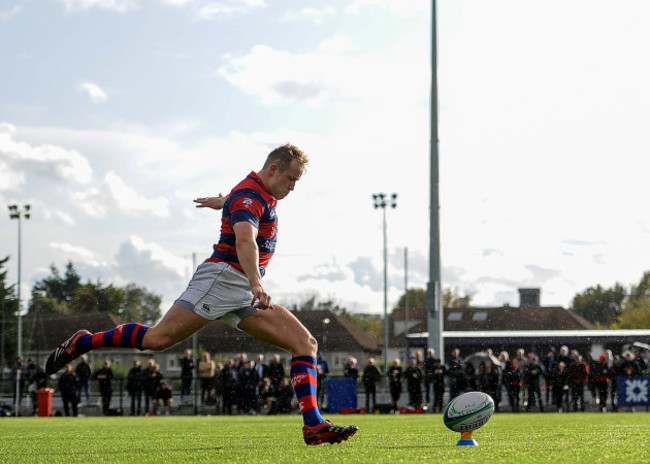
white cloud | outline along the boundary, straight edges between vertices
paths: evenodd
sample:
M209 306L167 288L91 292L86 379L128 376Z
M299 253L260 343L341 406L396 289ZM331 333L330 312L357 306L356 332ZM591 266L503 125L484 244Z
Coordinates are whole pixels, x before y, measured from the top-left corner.
M93 8L97 8L120 13L125 13L137 8L140 0L59 0L65 7L69 11L86 11Z
M85 82L80 85L81 90L88 95L92 102L97 104L106 102L108 99L108 94L100 87L96 84L88 82Z
M52 249L60 251L64 253L67 260L74 262L80 260L89 265L97 267L107 266L107 264L102 258L92 251L82 247L68 243L63 243L56 242L49 244Z
M284 19L288 21L300 21L307 20L311 21L315 24L319 25L323 23L325 19L335 16L336 9L330 6L322 8L303 8L299 10L290 10L285 13Z
M344 10L349 13L360 13L365 8L372 7L387 10L391 15L411 17L418 15L430 10L430 1L420 0L397 1L393 0L355 0Z
M23 7L19 5L16 5L11 8L7 10L3 11L0 11L0 21L6 21L19 14L23 11Z
M158 217L166 217L169 215L168 204L168 200L162 197L152 198L153 199L146 198L140 195L132 188L126 185L118 175L111 171L107 173L104 179L105 185L108 192L121 210L131 214L148 213Z
M13 180L0 184L0 189L14 189L24 184L27 180L27 175L36 175L54 180L86 185L92 179L92 169L87 159L81 154L74 150L70 150L54 145L45 145L33 146L27 143L14 140L16 130L14 126L5 123L0 125L0 165L4 165L3 174Z
M223 19L238 15L246 15L259 8L268 6L264 0L219 0L205 2L200 6L197 13L199 18L205 20Z

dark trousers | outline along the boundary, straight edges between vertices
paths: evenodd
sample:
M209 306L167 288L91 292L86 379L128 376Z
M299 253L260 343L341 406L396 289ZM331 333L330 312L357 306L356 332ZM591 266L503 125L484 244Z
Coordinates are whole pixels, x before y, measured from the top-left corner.
M76 417L78 414L78 400L76 392L69 393L62 393L61 396L63 403L64 412L65 416L70 416L70 408L72 411L72 416Z
M134 390L129 393L131 397L131 414L132 416L141 414L142 392L141 390Z

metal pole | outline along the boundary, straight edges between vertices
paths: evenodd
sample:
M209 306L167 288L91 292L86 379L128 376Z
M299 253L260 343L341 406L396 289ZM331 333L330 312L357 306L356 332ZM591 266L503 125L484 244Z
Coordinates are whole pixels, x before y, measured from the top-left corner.
M18 219L18 241L17 298L17 358L23 358L22 347L23 343L22 334L21 291L21 277L22 259L21 255L22 243L21 234L22 236L22 229L21 225L23 215L25 219L30 219L30 213L31 205L27 204L21 209L16 204L8 206L10 214L10 219ZM15 415L19 416L20 394L20 389L22 372L16 371L16 392Z
M397 194L393 193L389 195L382 193L377 194L373 194L374 206L375 208L381 208L383 213L383 249L384 271L384 342L383 357L384 369L388 369L388 340L389 334L388 323L389 325L387 308L388 304L388 294L387 269L387 231L386 206L388 205L392 208L397 207Z
M405 346L405 360L408 360L409 356L408 332L409 316L409 305L408 282L408 247L405 247L404 252L404 269L405 267L404 276L405 300L405 324L404 328Z
M438 111L437 88L437 55L436 0L432 0L431 72L430 133L430 230L429 283L427 291L428 337L428 346L435 349L439 354L440 359L444 359L444 340L442 339L443 313L441 291L440 237L439 214L439 164L438 141Z
M383 250L384 272L384 351L383 355L384 367L386 371L388 364L387 360L388 355L388 351L389 323L387 313L387 265L387 237L386 214L386 209L384 205L383 210Z
M194 393L193 397L194 407L194 414L197 415L198 413L198 402L197 373L193 371L193 389ZM198 347L198 336L196 332L192 336L192 356L196 358ZM192 274L196 271L196 260L197 262L196 252L193 252L192 257L192 267L193 265ZM197 365L198 368L198 362Z

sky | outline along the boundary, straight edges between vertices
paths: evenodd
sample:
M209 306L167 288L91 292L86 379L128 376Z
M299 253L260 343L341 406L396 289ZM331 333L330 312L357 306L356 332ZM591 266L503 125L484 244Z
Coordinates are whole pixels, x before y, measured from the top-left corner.
M309 167L293 193L278 204L279 243L263 283L275 302L289 307L315 296L359 313L383 313L383 211L373 207L372 193L398 193L396 209L386 209L389 312L406 287L424 288L428 280L430 167L431 1L416 0L0 0L0 205L31 204L31 218L22 222L22 290L25 302L34 283L50 275L51 264L62 270L70 260L83 279L122 286L132 281L163 297L163 313L184 289L195 265L208 257L219 233L220 213L194 207L193 198L225 193L250 172L259 170L268 152L289 141L310 155ZM441 264L443 287L454 289L480 306L518 305L519 287L540 287L542 304L570 307L574 295L596 285L635 284L649 268L650 209L646 208L650 120L649 2L638 0L615 1L441 0L437 2ZM0 214L0 257L10 256L8 282L17 281L18 223Z

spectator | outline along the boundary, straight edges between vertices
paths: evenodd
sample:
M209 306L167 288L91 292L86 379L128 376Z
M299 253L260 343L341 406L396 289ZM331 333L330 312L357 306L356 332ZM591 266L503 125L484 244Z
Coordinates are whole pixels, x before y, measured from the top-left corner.
M219 374L223 391L222 413L230 415L232 414L232 406L233 406L236 394L238 381L238 374L235 368L235 363L234 359L230 359Z
M623 360L620 365L619 370L619 375L628 377L637 376L641 375L639 368L639 364L636 359L634 355L631 351L625 351L623 354Z
M293 389L289 383L286 378L283 378L276 392L276 396L278 405L278 413L288 414L292 412L292 402L294 394Z
M364 386L366 398L366 410L369 412L373 411L376 405L376 384L378 383L382 376L380 372L376 366L376 362L374 358L370 357L365 368L364 368L362 381ZM370 401L372 397L372 408L371 410Z
M435 357L435 350L432 348L427 349L425 358L423 364L424 368L425 382L425 403L433 405L435 394L430 397L430 393L433 388L434 378L434 372L438 364L439 359Z
M261 386L261 384L264 378L268 377L268 366L264 362L264 354L258 354L255 363L254 368L256 372Z
M640 349L636 349L634 355L634 361L637 363L639 375L645 375L648 369L648 363L643 354L643 351Z
M511 390L510 380L508 377L510 374L505 371L510 368L510 364L509 355L507 351L501 351L499 354L498 359L500 363L500 367L499 371L501 378L501 384L506 391L506 396L510 402L511 395L510 388ZM501 394L496 395L500 398Z
M436 358L436 365L435 365L432 373L433 395L433 402L432 407L435 412L442 412L443 408L443 398L445 390L445 378L447 374L447 369L440 358Z
M411 358L409 365L405 371L404 376L407 382L407 388L409 396L409 405L416 409L422 407L422 389L423 373L417 365L417 361L415 358Z
M547 353L547 354L543 359L541 364L543 368L544 373L545 393L545 401L547 405L551 403L551 376L553 372L557 369L557 364L556 349L552 346Z
M533 355L530 359L530 361L525 371L525 377L528 394L528 401L526 405L526 411L530 411L531 407L538 401L540 412L543 412L543 407L541 395L540 384L543 377L543 371L542 367L539 363L537 356Z
M269 378L265 377L262 381L258 394L258 403L257 412L265 414L270 415L275 413L275 393L272 386Z
M13 404L21 405L26 376L24 362L22 357L18 357L11 371L12 383L13 400Z
M464 382L464 386L463 391L474 391L478 390L478 382L477 377L474 365L470 362L466 362L463 369Z
M610 379L610 369L608 365L608 356L604 353L599 356L599 362L595 364L592 370L592 373L594 377L594 385L597 392L597 402L602 412L606 412L607 408L606 406Z
M522 384L523 384L519 367L519 359L516 357L507 363L506 368L503 374L504 382L508 382L508 397L512 412L518 413L520 409L520 395Z
M210 353L205 352L198 366L198 375L200 380L201 390L201 400L202 404L207 404L211 402L210 399L213 395L213 381L215 374L216 366L214 361L210 357Z
M75 369L78 381L78 398L81 402L82 394L85 393L85 399L87 404L89 401L89 382L92 372L90 365L88 363L88 357L84 353L81 358Z
M32 414L36 416L38 403L37 400L37 390L47 387L47 381L48 377L40 366L36 364L31 357L28 361L28 365L25 374L32 405Z
M584 400L584 391L587 381L589 373L589 368L577 351L573 350L571 353L572 363L568 366L569 386L570 384L572 402L574 411L585 411Z
M170 415L172 410L173 402L173 396L172 387L167 385L162 379L154 394L154 415L158 414L159 409L166 408L165 415Z
M159 364L155 363L155 359L149 359L147 368L144 369L144 382L145 404L145 413L147 414L153 411L153 402L156 390L160 385L160 383L164 377L159 368ZM150 410L150 403L152 407Z
M255 414L257 409L257 402L258 390L260 382L257 376L257 371L254 369L252 361L246 360L243 364L242 368L239 373L239 382L241 389L241 404L240 413Z
M550 383L552 391L553 403L557 408L558 413L562 413L564 409L568 410L569 394L569 388L568 371L564 362L560 361L557 365L557 369L550 374Z
M268 375L270 379L273 388L276 389L279 387L282 379L285 378L285 371L279 354L274 354L271 363L269 364L269 368Z
M599 398L596 389L594 371L595 366L599 363L595 360L594 360L590 353L585 356L584 360L589 369L589 372L586 386L590 393L592 403L598 404Z
M115 377L109 361L105 361L102 368L94 372L92 376L92 380L98 380L101 398L103 415L109 415L110 405L112 395L112 379Z
M193 374L195 366L194 360L192 357L192 349L185 349L183 358L180 359L181 373L181 389L180 393L181 397L181 403L187 400L187 399L191 393L191 390L193 378Z
M347 378L351 378L355 379L355 381L358 379L359 373L357 366L357 359L353 357L350 357L347 365L344 367L343 376Z
M460 365L462 365L462 359L460 356L460 349L457 347L452 350L450 358L449 365L450 366L455 362L459 364Z
M58 380L58 385L62 400L65 416L70 416L70 407L72 410L72 416L77 418L78 412L78 399L77 395L78 389L78 379L76 373L72 371L72 367L68 364Z
M324 404L325 394L327 390L327 379L329 372L328 364L320 352L318 352L317 357L317 395L319 407L323 409Z
M618 411L617 404L617 379L621 374L620 366L621 364L621 359L619 355L615 355L612 359L612 364L610 368L610 399L611 407L614 412Z
M129 371L127 375L126 389L131 399L131 405L130 416L141 415L142 394L144 386L144 373L142 369L140 361L136 360L135 359L133 367Z
M399 359L394 359L392 367L387 371L387 376L389 380L389 387L391 396L393 412L399 411L398 404L401 394L402 388L402 384L401 382L403 374L401 364Z
M500 367L492 362L484 362L485 370L485 380L486 378L485 387L485 392L492 397L495 403L495 412L498 412L499 410L501 399L501 388Z
M464 390L465 385L464 380L465 379L464 374L463 367L462 369L460 358L456 357L453 357L449 368L447 371L447 375L449 387L450 399L452 399L461 394Z

